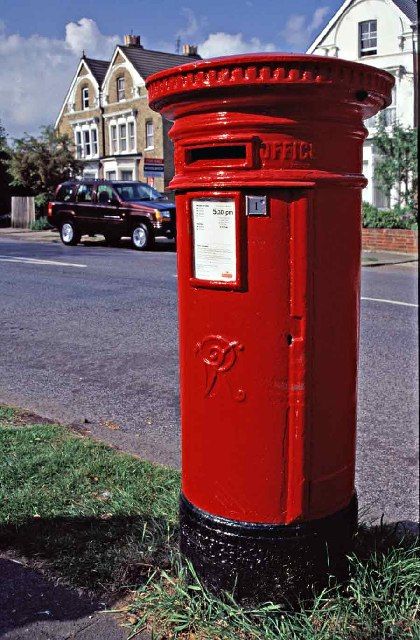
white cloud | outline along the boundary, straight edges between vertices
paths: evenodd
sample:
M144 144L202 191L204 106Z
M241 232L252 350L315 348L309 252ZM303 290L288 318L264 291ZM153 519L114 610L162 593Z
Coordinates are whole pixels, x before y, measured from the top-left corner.
M199 22L194 12L190 8L186 7L182 7L181 12L185 17L187 22L184 28L180 29L177 33L178 36L182 38L187 38L196 35L199 29Z
M109 59L116 43L122 40L117 36L104 36L92 19L83 18L76 23L69 23L66 27L66 39L56 39L35 35L25 38L17 34L7 34L4 25L0 25L0 119L9 135L19 137L25 132L37 133L39 126L54 123L75 71L83 48L88 56Z
M277 47L272 43L262 43L259 38L254 37L249 40L245 40L243 34L239 33L235 34L231 34L223 32L210 33L206 40L198 44L198 52L204 58L218 57L219 56L240 54L252 52L264 52L275 51Z
M312 16L307 16L300 14L292 14L287 21L285 27L281 32L281 34L287 43L295 47L302 48L306 48L311 38L319 27L323 24L325 17L329 11L329 6L321 6L316 9Z
M66 34L65 42L73 53L80 56L84 49L89 57L109 58L116 44L122 41L118 35L106 36L101 33L95 21L88 18L81 18L77 23L71 22L67 24L65 28Z

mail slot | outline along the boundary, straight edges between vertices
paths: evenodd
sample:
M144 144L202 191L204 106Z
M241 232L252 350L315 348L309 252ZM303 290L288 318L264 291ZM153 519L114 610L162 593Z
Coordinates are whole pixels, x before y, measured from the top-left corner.
M270 54L260 54L195 62L152 75L147 82L150 106L174 122L170 134L175 144L175 175L170 186L176 191L177 220L182 444L181 551L193 563L204 584L216 592L233 588L237 598L252 600L291 598L310 592L313 586L325 584L329 574L343 577L357 522L357 504L354 484L361 233L361 188L367 183L361 172L362 145L367 133L362 121L390 103L393 76L375 68L331 58Z

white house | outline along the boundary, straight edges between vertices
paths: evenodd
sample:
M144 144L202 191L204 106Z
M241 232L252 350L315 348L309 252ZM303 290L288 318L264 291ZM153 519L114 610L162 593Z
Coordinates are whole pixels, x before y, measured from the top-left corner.
M413 0L346 0L308 49L307 53L326 56L334 56L371 65L386 70L395 76L395 84L392 104L380 115L365 121L369 134L364 144L363 159L363 172L369 182L363 193L364 200L379 207L389 207L389 198L381 192L375 183L374 170L376 157L371 138L374 133L378 117L382 117L388 126L397 120L403 126L417 127L417 2Z

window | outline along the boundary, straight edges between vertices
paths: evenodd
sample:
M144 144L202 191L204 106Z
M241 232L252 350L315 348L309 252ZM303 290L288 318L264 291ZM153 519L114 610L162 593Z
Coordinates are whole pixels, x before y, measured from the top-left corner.
M91 156L91 152L90 131L89 130L85 130L83 131L84 141L84 155L87 156Z
M106 179L109 180L116 180L116 171L107 171L106 174Z
M127 183L120 183L115 186L116 191L121 198L126 201L149 200L155 200L161 198L161 194L154 189L148 186L143 182L134 181L129 184Z
M92 200L93 189L92 185L83 184L79 186L77 194L77 202L91 202Z
M367 20L369 21L359 22L359 57L363 57L377 54L377 20Z
M122 77L117 78L117 101L121 101L121 100L125 99L125 79L122 75Z
M88 87L83 87L82 90L82 109L89 109L89 91Z
M132 170L122 170L121 173L121 180L130 181L134 180L133 179L133 174Z
M146 148L150 149L154 147L154 126L152 121L147 121L145 127L146 125Z
M97 154L98 156L98 148L97 129L95 128L94 127L91 131L92 152L92 155L96 156Z
M119 127L119 133L120 151L122 152L127 150L127 125L125 124L120 124Z
M130 151L134 151L135 147L135 127L134 122L129 122L128 125L129 148Z
M111 201L114 199L114 193L112 187L108 185L99 185L97 189L97 195L98 203L101 199L99 197L101 193L106 193L108 197L108 200Z
M65 184L59 190L56 196L56 200L63 202L67 202L72 201L73 191L73 185Z
M83 156L83 149L82 144L81 131L77 131L75 132L76 150L76 157L80 160Z
M115 125L111 125L110 129L111 147L111 152L115 154L118 150L117 141L117 126Z

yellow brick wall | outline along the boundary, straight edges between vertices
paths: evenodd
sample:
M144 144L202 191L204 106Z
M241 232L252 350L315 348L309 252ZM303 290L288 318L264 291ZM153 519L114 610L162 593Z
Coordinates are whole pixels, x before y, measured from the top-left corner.
M76 91L75 100L75 110L79 111L83 110L82 99L82 93L83 89L87 87L89 91L89 109L93 109L95 102L95 88L90 80L88 78L81 80L78 84Z

